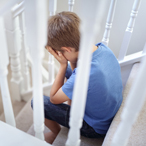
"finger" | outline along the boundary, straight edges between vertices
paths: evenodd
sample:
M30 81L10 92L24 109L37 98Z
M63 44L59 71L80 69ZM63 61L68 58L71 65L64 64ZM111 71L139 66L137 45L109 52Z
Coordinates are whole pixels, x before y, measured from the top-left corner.
M49 46L48 50L56 59L58 56L59 55L55 52L57 51L55 51L50 47Z

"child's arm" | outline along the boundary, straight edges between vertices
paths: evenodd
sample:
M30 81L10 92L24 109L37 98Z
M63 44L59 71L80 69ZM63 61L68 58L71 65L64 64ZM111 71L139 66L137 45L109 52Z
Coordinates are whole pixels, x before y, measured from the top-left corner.
M67 61L65 57L64 57L62 53L58 53L58 55L52 48L48 47L47 46L47 50L58 60L60 64L60 68L57 75L55 80L52 86L50 93L50 101L55 104L59 104L64 102L68 100L69 100L69 99L64 92L63 92L61 87L63 86L64 82L65 75L67 66Z

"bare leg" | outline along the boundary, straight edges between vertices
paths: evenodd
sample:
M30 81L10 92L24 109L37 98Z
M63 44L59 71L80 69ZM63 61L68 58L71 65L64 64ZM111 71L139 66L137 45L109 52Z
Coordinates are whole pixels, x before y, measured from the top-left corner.
M44 134L45 138L45 141L51 144L52 144L55 139L57 136L61 128L59 124L57 122L50 120L49 120L45 118L45 125L52 131L48 133L46 133Z

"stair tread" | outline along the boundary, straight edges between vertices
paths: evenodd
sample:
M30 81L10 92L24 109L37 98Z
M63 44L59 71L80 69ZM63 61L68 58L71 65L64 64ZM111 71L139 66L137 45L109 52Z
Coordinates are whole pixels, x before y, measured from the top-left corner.
M68 133L68 128L64 127L62 127L61 130L53 143L53 146L64 146L66 142ZM99 139L95 138L87 138L83 136L81 136L81 142L80 146L101 146L103 142L104 138L97 138Z
M29 100L21 110L17 116L16 119L16 127L21 130L25 132L27 132L31 125L32 125L33 121L33 112L31 108L31 99L29 99Z
M27 103L24 101L14 101L12 105L13 107L14 116L16 117L20 111L25 105ZM0 120L4 122L5 122L5 117L3 112L0 116Z
M35 136L34 125L33 123L27 132L29 134L33 136ZM45 125L44 129L44 133L46 133L50 132L50 131Z

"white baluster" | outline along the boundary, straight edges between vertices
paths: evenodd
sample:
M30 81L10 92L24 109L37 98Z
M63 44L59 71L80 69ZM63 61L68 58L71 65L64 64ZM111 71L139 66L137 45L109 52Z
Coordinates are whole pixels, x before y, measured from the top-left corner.
M49 59L48 66L49 70L48 68L49 72L49 83L51 83L52 84L54 80L55 75L54 68L54 56L52 56L49 52ZM49 0L49 6L50 16L51 16L55 15L57 7L57 0Z
M69 11L73 12L73 8L75 1L76 0L68 0L68 4L69 6L68 11Z
M86 101L87 90L88 86L89 77L90 69L90 64L92 53L93 46L96 36L97 32L99 28L99 24L97 24L97 22L100 23L100 21L97 21L97 20L99 16L102 17L102 9L100 12L100 8L102 8L106 5L102 5L106 2L104 1L99 1L95 0L91 2L91 1L86 0L81 0L81 4L83 4L84 5L79 5L82 7L81 12L82 12L81 16L82 20L82 23L80 27L81 35L81 42L80 46L79 59L80 61L78 65L78 73L75 82L74 88L73 97L70 115L70 123L69 121L70 128L67 141L66 144L66 146L79 146L80 144L80 129L82 125L82 121L83 119ZM83 75L83 71L84 69L84 73ZM86 11L89 10L91 11Z
M122 112L120 125L118 127L114 135L111 146L126 146L129 138L132 126L136 120L142 107L145 102L145 98L146 92L145 88L146 86L146 76L145 78L146 72L146 57L145 57L141 64L141 67L134 83L134 84L131 89L126 102L125 105L125 106Z
M39 0L26 0L25 3L25 12L27 37L27 43L29 47L31 52L32 62L32 71L33 91L33 112L34 124L35 136L40 139L43 140L44 140L44 133L43 135L44 127L44 106L43 97L42 74L41 69L42 53L42 49L46 43L47 30L46 7L46 0L41 1ZM43 35L43 39L42 37Z
M49 0L49 6L50 16L52 16L56 14L57 6L57 0Z
M30 89L30 81L29 70L28 63L27 59L28 49L26 46L25 31L25 25L24 16L24 12L23 12L19 15L19 19L20 27L22 36L21 47L22 45L21 54L21 59L22 69L23 79L24 77L23 86L24 90L26 91Z
M20 34L19 24L18 17L13 18L13 14L10 12L6 14L4 20L5 18L5 25L7 37L8 48L11 62L10 60L11 69L12 73L11 86L13 92L12 93L12 98L16 100L21 101L22 82L23 80L21 72L21 67L19 55L20 49L21 49Z
M135 22L136 16L137 18L138 11L140 4L141 0L135 0L133 6L131 13L129 22L128 23L127 27L123 40L120 51L118 58L119 61L123 60L127 52L130 41L132 34Z
M8 74L7 66L9 63L7 47L6 42L6 38L4 29L3 20L0 16L0 18L0 46L1 46L0 49L0 84L2 96L4 111L5 115L6 123L10 124L12 126L16 127L15 118L14 120L14 115L11 102L8 86L7 79L7 72Z
M109 39L110 35L110 31L112 27L112 24L115 12L116 4L117 0L111 0L111 2L109 10L107 19L105 29L104 35L102 41L104 44L108 46Z

